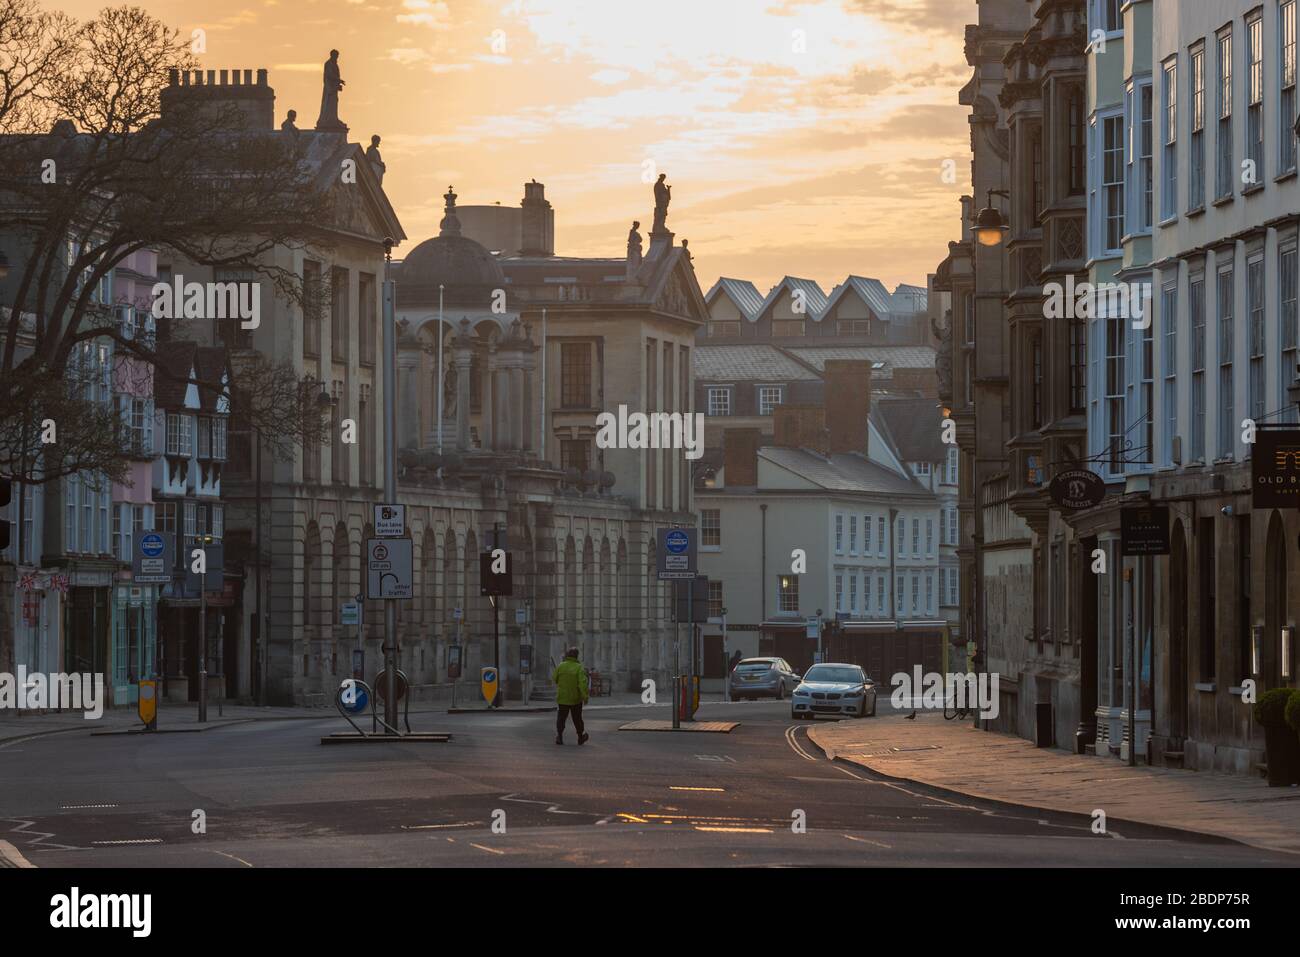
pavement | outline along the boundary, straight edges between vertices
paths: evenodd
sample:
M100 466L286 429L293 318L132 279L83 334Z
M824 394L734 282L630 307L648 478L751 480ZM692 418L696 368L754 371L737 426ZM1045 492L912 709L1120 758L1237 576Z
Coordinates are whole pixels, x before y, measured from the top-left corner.
M1096 810L1104 811L1109 825L1132 822L1217 836L1262 849L1300 854L1300 788L1269 787L1261 777L1129 765L1111 757L1081 756L1059 749L1041 749L1019 737L974 729L969 721L947 721L937 712L919 712L915 720L873 721L815 725L808 736L829 758L859 766L887 778L923 784L952 793L1013 806L1092 816Z
M1295 867L1294 854L1261 850L1217 837L1139 823L1112 823L1105 834L1093 833L1088 813L1029 810L897 780L822 753L815 739L845 735L844 743L902 741L915 723L882 704L879 717L831 723L791 721L788 702L702 703L699 720L737 724L726 735L618 732L629 721L669 719L668 704L645 705L634 695L584 708L588 744L555 746L553 714L413 712L412 728L451 735L444 744L387 741L356 748L321 747L321 736L351 729L336 712L304 709L227 709L227 722L203 734L109 735L51 733L0 742L0 840L13 846L6 859L39 867L611 866L1020 867ZM68 730L70 716L44 716L52 731ZM163 713L163 721L193 720L192 708ZM7 724L34 727L40 715ZM129 721L131 716L105 715L104 722Z

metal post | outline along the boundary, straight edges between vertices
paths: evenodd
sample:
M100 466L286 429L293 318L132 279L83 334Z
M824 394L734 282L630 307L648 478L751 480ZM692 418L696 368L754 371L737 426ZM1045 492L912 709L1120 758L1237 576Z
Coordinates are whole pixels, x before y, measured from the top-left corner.
M695 626L693 616L693 597L695 585L693 578L685 582L688 587L687 606L687 618L690 660L688 670L686 694L686 700L688 704L687 712L691 719L694 720L694 688L696 665Z
M255 598L254 619L257 631L256 665L258 686L256 699L258 704L263 707L266 703L266 677L267 637L264 617L262 613L263 589L262 560L262 484L263 480L262 465L262 447L260 431L255 428L253 432L256 444L256 468L257 474L255 488L256 499L255 508Z
M444 286L439 284L438 346L437 358L438 364L437 389L437 450L440 456L443 451L443 425L444 411L443 407L444 395L444 378L443 341L444 337L443 316L443 294Z
M730 702L730 675L729 660L727 652L727 618L725 608L721 616L723 677L724 689L724 701Z
M391 242L386 250L385 277L383 293L384 383L384 495L387 502L396 502L396 419L395 396L396 385L395 298L395 283L390 279ZM385 715L386 733L394 734L397 726L396 679L396 608L391 598L384 601L385 616L384 651L386 680Z
M207 721L207 680L206 657L206 565L200 579L200 626L198 638L199 694L198 722L202 723Z
M498 682L497 689L491 707L500 707L501 703L503 682L500 667L499 617L499 597L494 595L489 597L493 608L494 640L494 663Z

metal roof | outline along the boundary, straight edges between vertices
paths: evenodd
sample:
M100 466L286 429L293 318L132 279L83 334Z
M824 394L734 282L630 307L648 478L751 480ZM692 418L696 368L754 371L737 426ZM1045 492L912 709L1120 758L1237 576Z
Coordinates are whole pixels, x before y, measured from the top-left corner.
M758 456L788 470L828 491L893 495L904 494L933 499L934 495L913 479L902 475L870 460L863 453L841 453L826 458L808 450L768 446L759 450ZM771 487L764 485L760 491L769 491Z
M705 301L711 304L716 293L724 293L750 322L755 321L765 301L751 281L720 277L705 295Z
M693 364L695 380L700 383L731 381L766 380L776 382L801 380L812 381L819 379L818 374L775 346L760 343L750 344L706 344L695 347Z

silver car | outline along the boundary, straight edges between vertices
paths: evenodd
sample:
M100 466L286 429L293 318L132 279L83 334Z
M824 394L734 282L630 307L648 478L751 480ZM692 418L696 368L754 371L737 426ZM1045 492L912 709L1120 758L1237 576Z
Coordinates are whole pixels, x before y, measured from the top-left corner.
M824 663L812 665L792 694L791 719L814 719L817 715L862 717L875 716L877 693L875 684L858 664Z
M732 700L755 699L762 697L772 697L781 700L799 683L800 677L783 658L745 658L737 664L730 677L730 696Z

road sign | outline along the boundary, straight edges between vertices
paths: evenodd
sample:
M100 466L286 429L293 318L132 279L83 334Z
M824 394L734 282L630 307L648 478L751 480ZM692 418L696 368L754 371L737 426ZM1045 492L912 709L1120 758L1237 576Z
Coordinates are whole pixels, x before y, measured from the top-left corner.
M406 535L405 521L405 504L378 504L373 507L373 523L376 536L383 538L400 538Z
M136 584L167 583L172 582L172 571L175 565L174 548L174 534L166 532L145 532L137 537L133 554L133 580Z
M460 645L456 644L448 647L448 677L454 679L460 678L462 669L462 649Z
M341 685L338 693L340 703L344 710L352 714L364 714L369 704L369 700L365 686L361 681L353 679L346 679Z
M362 608L361 603L354 601L345 601L340 606L340 624L347 626L356 626L361 624Z
M140 680L138 687L138 715L147 729L154 730L156 726L156 711L157 707L156 690L156 682L149 680Z
M692 528L662 528L657 530L657 575L660 580L683 579L694 579L697 573L696 562L696 531Z
M368 558L367 599L387 599L409 600L413 598L412 559L412 541L408 538L391 538L387 539L367 539L366 552Z
M516 624L522 626L527 624L527 609L522 607L515 609L515 618Z
M703 575L696 575L693 580L673 580L672 585L674 600L674 621L680 623L692 622L702 624L709 621L709 578Z
M806 637L812 639L817 639L820 634L820 619L813 617L806 618Z
M224 584L224 543L192 540L185 547L185 553L183 557L185 592L197 597L201 589L209 593L222 591ZM205 574L201 576L193 570L196 559L194 553L201 549L204 554Z
M510 553L502 550L497 552L485 552L480 555L480 594L484 596L512 596L512 566Z
M520 673L526 675L531 674L533 646L527 643L521 643L519 651L520 669Z
M499 674L497 668L488 666L481 669L481 691L486 702L490 705L494 701L496 697L499 679Z
M359 680L364 677L364 659L365 655L363 649L353 649L352 654L352 672L353 678Z
M459 607L455 607L453 610L453 620L459 621L463 619L463 609Z

